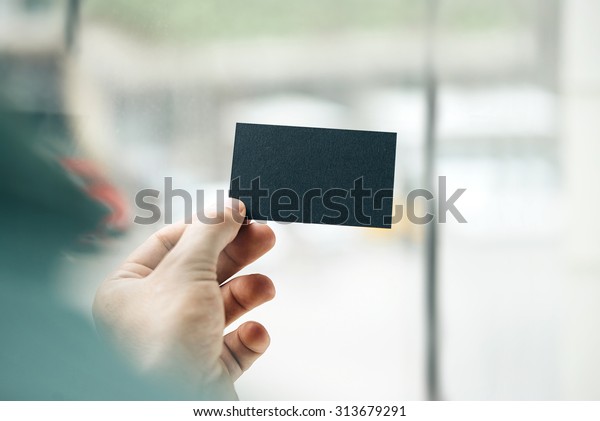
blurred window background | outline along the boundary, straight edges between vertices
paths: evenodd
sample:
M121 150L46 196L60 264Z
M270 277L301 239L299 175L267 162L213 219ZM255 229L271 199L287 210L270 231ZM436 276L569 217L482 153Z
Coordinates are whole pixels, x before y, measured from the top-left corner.
M600 372L591 350L600 350L594 332L593 297L598 297L596 241L588 233L600 233L597 221L588 226L574 217L599 199L587 199L586 189L598 175L590 154L600 103L600 70L593 58L600 35L591 16L600 16L599 2L580 0L428 0L228 0L177 1L95 0L74 1L46 0L0 0L0 91L14 99L15 107L34 112L68 112L77 142L68 152L95 159L129 200L133 213L135 192L148 187L164 191L164 177L173 177L174 188L205 191L206 201L216 200L215 190L228 188L235 122L313 126L398 132L395 197L400 205L410 190L424 186L427 52L431 47L438 92L436 127L435 175L447 176L449 194L456 188L468 188L456 204L469 223L439 225L439 313L438 348L440 398L449 399L530 399L597 398L600 387L587 370ZM278 299L252 312L251 318L264 323L273 338L270 350L237 382L241 399L427 399L425 344L425 228L404 220L389 231L326 226L273 224L278 240L274 250L247 270L265 273L275 281ZM96 285L131 249L156 228L132 224L124 237L107 242L96 254L70 253L65 256L63 281L59 286L70 304L87 314ZM75 39L70 50L65 52L65 27L76 14L80 19L70 23ZM429 37L428 14L435 8L434 37ZM178 211L183 214L183 202L175 198Z

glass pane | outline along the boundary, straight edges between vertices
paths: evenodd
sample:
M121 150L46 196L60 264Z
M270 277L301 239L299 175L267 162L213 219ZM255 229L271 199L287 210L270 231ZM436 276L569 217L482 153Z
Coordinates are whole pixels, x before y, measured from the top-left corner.
M466 187L467 191L460 199L460 208L468 223L459 225L449 214L449 223L440 225L440 294L442 394L447 399L551 399L559 397L559 372L558 337L560 290L560 209L556 202L561 193L559 155L557 136L557 3L534 1L484 2L442 1L439 13L439 36L438 55L440 78L438 173L448 177L448 197L457 188Z

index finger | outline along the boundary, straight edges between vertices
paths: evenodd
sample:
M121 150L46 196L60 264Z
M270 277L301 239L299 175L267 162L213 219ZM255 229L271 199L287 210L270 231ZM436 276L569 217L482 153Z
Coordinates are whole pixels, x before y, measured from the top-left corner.
M269 226L257 223L252 223L242 226L234 240L225 247L221 252L218 258L217 265L217 279L220 284L224 282L244 267L255 261L271 249L275 243L275 235Z

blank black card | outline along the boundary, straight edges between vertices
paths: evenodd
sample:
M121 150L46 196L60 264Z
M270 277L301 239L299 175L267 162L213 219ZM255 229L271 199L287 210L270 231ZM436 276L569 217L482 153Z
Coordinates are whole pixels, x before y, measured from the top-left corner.
M230 196L242 200L246 206L248 219L263 220L391 228L396 140L396 133L238 123L236 128L230 190Z

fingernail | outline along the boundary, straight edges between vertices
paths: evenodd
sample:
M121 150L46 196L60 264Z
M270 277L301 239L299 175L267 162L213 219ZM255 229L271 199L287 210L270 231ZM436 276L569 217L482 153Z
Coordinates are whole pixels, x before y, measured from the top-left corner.
M237 199L233 198L227 198L225 201L225 207L230 209L235 210L241 214L245 214L246 209L244 203L241 201Z

